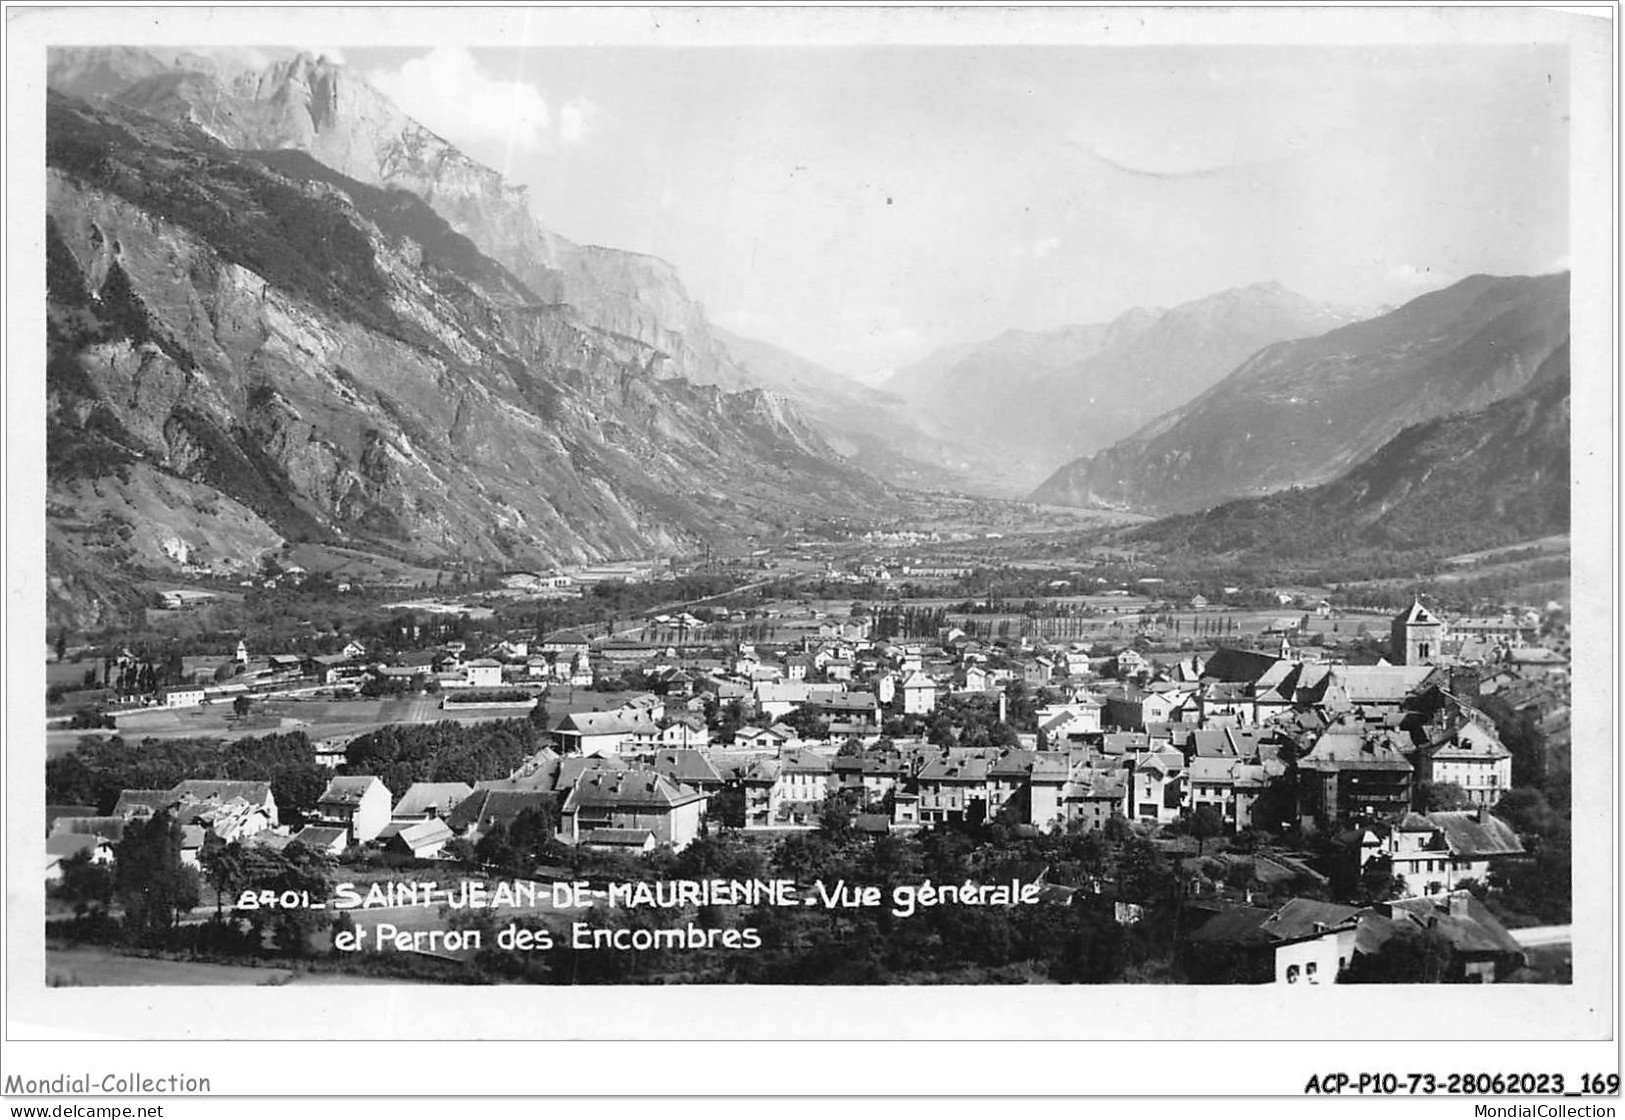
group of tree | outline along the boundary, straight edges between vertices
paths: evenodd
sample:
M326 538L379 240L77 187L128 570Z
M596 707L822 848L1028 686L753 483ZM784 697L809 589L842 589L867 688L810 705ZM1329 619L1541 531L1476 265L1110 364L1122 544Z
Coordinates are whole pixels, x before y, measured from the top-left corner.
M103 682L105 687L121 696L152 695L164 688L182 682L185 677L183 656L177 648L171 646L159 652L139 655L126 659L118 659L108 656L103 659Z
M321 907L329 898L335 870L333 857L295 842L280 849L234 842L226 843L211 834L198 858L204 877L215 892L216 923L226 923L225 900L237 901L244 893L272 892L279 897L292 893L309 899L310 906L261 907L233 912L229 921L246 925L247 944L264 946L267 934L277 951L286 956L306 956L311 950L311 938L324 924Z
M110 814L124 789L169 789L188 779L269 782L281 816L289 822L312 811L328 782L330 774L315 762L311 743L303 731L294 731L228 741L216 739L147 739L134 746L118 736L84 736L74 752L46 760L46 802L53 804L94 805L100 814Z
M196 869L182 861L183 825L165 810L146 819L132 821L115 847L111 867L93 862L86 852L67 861L52 895L73 907L76 919L59 929L64 935L93 940L111 940L136 947L256 955L269 947L282 955L303 956L310 952L312 935L323 925L320 905L329 898L333 869L332 858L296 843L281 849L224 842L212 834L207 837ZM299 892L310 899L311 906L234 909L242 892ZM215 915L205 924L184 921L200 903L205 882L215 893Z
M872 637L877 640L894 640L935 639L948 625L946 609L940 608L925 608L893 604L882 607L873 614Z
M569 851L556 839L557 811L551 807L523 809L509 825L498 821L475 842L471 855L474 862L487 869L497 869L518 875L531 875L539 864L556 863L569 859Z
M392 791L402 792L417 782L473 782L505 778L539 748L541 731L532 721L522 718L467 724L455 721L387 726L356 738L347 749L343 773L376 776Z
M134 944L161 944L180 918L199 903L199 875L183 863L181 855L184 838L181 824L167 812L161 811L144 821L132 821L114 850L113 893L123 913L123 927L127 939Z

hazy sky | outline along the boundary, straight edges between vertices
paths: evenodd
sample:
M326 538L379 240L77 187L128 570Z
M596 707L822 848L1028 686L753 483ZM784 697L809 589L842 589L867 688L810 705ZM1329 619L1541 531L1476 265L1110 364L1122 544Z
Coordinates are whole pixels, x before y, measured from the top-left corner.
M988 337L1012 327L1035 329L1108 319L1135 305L1165 305L1268 279L1316 298L1364 306L1397 302L1470 273L1536 273L1566 267L1568 248L1568 77L1564 50L1553 47L905 47L344 48L343 60L464 151L531 188L538 218L571 239L656 254L672 262L715 321L866 379L946 345Z

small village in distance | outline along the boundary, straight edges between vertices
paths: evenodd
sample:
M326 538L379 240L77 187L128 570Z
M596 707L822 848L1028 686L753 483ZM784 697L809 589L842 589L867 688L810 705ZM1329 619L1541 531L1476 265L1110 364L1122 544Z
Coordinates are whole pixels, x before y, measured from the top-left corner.
M1473 615L1408 588L1251 587L1177 575L1139 575L1130 558L1080 568L990 562L1008 544L994 532L957 551L918 535L870 535L838 545L765 548L732 559L458 576L383 587L278 563L250 577L152 593L153 638L100 645L59 635L48 657L47 932L51 983L109 983L122 967L220 969L222 977L353 975L440 982L1117 983L1569 982L1568 616L1559 603L1513 603ZM1031 882L1041 889L1034 906L943 908L913 916L693 907L623 920L759 927L763 948L749 952L455 952L437 941L407 954L337 954L332 939L351 916L240 906L246 896L411 880L655 881L713 878L858 884ZM490 920L441 911L389 912L403 926ZM539 930L573 917L547 908L519 916Z

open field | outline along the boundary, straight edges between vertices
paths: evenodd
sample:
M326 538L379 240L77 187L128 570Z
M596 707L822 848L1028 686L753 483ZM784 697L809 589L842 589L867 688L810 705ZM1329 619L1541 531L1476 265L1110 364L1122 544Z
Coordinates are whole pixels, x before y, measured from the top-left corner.
M150 709L118 717L116 730L93 732L53 729L47 732L47 758L70 753L84 734L116 734L133 743L145 739L208 737L230 740L298 730L315 740L363 734L391 724L428 723L450 720L466 723L523 718L526 713L516 709L469 708L446 712L435 695L374 700L282 699L256 702L253 713L238 719L228 702L183 709ZM600 709L578 698L622 697L629 695L578 691L576 708ZM556 710L568 710L561 699Z

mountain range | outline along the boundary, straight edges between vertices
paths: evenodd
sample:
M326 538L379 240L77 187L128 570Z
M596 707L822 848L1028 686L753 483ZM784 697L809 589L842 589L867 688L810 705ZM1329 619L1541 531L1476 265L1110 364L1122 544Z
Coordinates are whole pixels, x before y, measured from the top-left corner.
M1270 282L1163 309L1134 309L1107 323L1017 332L939 352L873 387L710 323L670 265L651 256L571 242L539 222L524 191L419 124L345 67L304 54L256 69L184 52L75 47L50 52L47 117L48 545L51 623L90 628L139 608L139 572L246 569L288 541L370 551L432 566L475 562L530 566L687 551L827 517L872 516L899 507L898 487L945 489L1162 514L1222 508L1145 530L1170 544L1243 550L1292 524L1326 540L1350 527L1400 541L1439 499L1521 528L1529 518L1495 504L1523 495L1552 503L1567 447L1568 277L1473 277L1379 315L1318 303ZM1512 437L1527 441L1496 471L1492 449Z
M1540 277L1469 277L1377 317L1308 338L1267 345L1208 390L1104 450L1066 465L1039 486L1032 500L1056 504L1129 507L1144 512L1184 512L1207 508L1226 500L1331 481L1409 426L1456 412L1471 411L1519 392L1569 337L1569 276L1564 273Z
M1570 532L1570 348L1565 341L1540 364L1524 388L1483 408L1411 425L1334 481L1310 488L1294 487L1262 498L1240 499L1202 512L1165 518L1127 533L1128 538L1206 557L1230 557L1242 563L1410 551L1420 547L1446 552L1469 552Z
M762 387L733 392L671 372L670 355L643 340L588 322L570 305L539 297L520 276L484 254L413 192L361 184L299 150L235 151L200 131L102 100L96 106L52 93L47 108L48 520L53 622L87 627L132 608L126 577L132 568L173 569L180 563L241 570L284 541L311 541L390 552L430 563L546 564L677 551L788 526L803 518L886 508L892 491L841 459L795 409Z
M163 120L190 125L229 148L245 150L299 150L353 181L411 192L484 253L510 270L543 303L568 303L581 322L640 341L662 355L653 373L731 389L751 388L754 382L715 342L702 308L690 299L673 267L653 256L571 242L535 219L527 190L472 159L409 116L363 78L330 60L303 53L263 68L237 68L198 54L111 47L54 50L48 62L48 84L60 92L91 99L104 98Z
M59 92L127 107L202 132L228 148L258 152L301 151L352 182L410 192L482 253L505 267L542 303L566 305L576 321L645 344L653 353L649 376L715 385L731 391L767 388L813 421L834 453L903 486L957 486L967 482L957 452L925 430L902 401L770 345L731 334L710 322L669 263L648 255L571 242L536 220L525 188L509 183L403 113L376 88L341 65L305 54L255 70L189 52L110 47L53 50L48 67L49 86Z
M1048 331L1009 331L985 342L948 348L900 370L879 388L908 402L918 418L958 444L969 468L994 488L1025 494L1063 463L1109 445L1161 413L1191 400L1265 345L1319 334L1363 317L1364 312L1315 302L1271 281L1229 290L1170 308L1133 308L1108 323L1070 326Z

